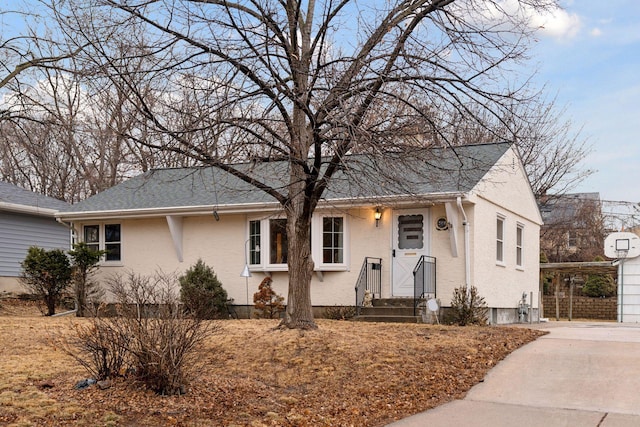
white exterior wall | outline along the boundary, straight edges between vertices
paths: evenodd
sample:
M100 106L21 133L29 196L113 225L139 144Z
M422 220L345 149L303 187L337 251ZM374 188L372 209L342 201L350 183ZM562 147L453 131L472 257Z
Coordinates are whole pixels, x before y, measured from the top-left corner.
M524 291L527 295L527 302L537 309L539 296L539 236L541 220L540 215L524 171L513 150L509 150L473 193L477 194L472 199L475 203L471 219L472 241L472 285L476 286L489 307L502 308L516 308ZM504 219L504 263L496 263L496 248L497 218L500 214ZM523 267L516 266L516 230L517 224L523 225ZM533 292L533 301L529 300Z
M444 205L438 205L431 208L431 227L430 231L431 237L432 256L436 257L436 297L443 306L449 306L453 295L454 289L465 285L464 239L464 231L462 225L462 216L459 215L459 223L451 226L457 226L457 248L458 256L453 258L451 247L450 234L451 230L436 230L436 222L439 217L446 217ZM469 207L465 207L465 212L469 215Z
M480 200L474 210L475 214L471 226L474 237L472 264L472 276L471 285L478 287L480 295L484 297L489 307L502 308L516 308L524 291L527 295L527 302L531 303L529 294L533 291L533 307L537 307L538 301L539 279L539 226L523 217L484 200ZM496 259L496 224L498 215L504 216L504 263L498 263ZM518 224L523 224L523 267L516 266L516 228Z
M245 242L247 238L247 214L227 215L221 214L218 222L211 216L183 217L183 262L178 260L166 218L126 219L121 221L122 262L103 263L99 270L99 278L104 281L108 276L129 271L144 275L151 275L158 271L181 275L200 258L213 269L230 297L239 305L247 304L247 288L245 278L239 277L245 265ZM363 260L366 256L383 258L382 283L383 292L388 292L390 276L389 251L390 215L384 215L377 229L373 216L374 208L350 209L347 216L348 225L346 236L350 252L346 271L326 271L314 274L311 286L312 305L353 305L355 301L355 286ZM272 272L273 288L286 299L288 287L287 272ZM254 271L248 281L248 294L249 304L253 305L253 293L257 292L258 286L266 276L266 272ZM81 236L82 223L76 223L76 229ZM99 221L91 221L86 224L95 224ZM107 221L114 224L119 221Z

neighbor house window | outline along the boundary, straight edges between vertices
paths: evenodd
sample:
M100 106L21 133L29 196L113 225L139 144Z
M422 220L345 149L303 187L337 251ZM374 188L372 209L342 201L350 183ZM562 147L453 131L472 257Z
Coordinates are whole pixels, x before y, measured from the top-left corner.
M83 232L84 241L87 245L89 249L96 250L104 250L106 253L104 257L104 261L121 261L122 257L121 250L121 224L94 224L92 225L85 225Z
M521 267L523 266L523 238L524 226L518 223L516 230L516 266Z
M100 250L100 225L88 225L84 227L84 242L90 250L96 251Z
M270 256L269 260L270 264L287 264L287 257L288 245L287 238L286 219L269 219L269 244Z
M567 234L567 244L569 248L576 248L578 245L578 236L576 231L574 230L570 230Z
M331 217L327 216L322 218L322 260L323 264L342 264L344 261L344 217Z
M497 216L496 227L496 261L499 263L504 263L504 228L505 218L501 216Z

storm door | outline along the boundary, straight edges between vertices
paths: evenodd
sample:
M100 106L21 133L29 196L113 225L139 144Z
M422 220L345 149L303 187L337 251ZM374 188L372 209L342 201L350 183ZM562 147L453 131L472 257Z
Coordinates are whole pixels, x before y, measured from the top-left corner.
M392 252L392 296L397 297L412 297L414 284L413 275L413 270L417 264L421 256L429 254L429 209L412 209L395 211L393 221Z

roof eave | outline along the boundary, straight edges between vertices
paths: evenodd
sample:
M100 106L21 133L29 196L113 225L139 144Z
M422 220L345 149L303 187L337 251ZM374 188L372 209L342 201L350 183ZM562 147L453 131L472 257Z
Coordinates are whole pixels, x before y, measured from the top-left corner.
M17 204L5 202L0 202L0 210L5 211L16 213L31 214L31 215L49 217L53 218L58 211L59 210L48 208L44 208L36 206Z
M145 218L162 217L174 215L189 216L210 215L214 210L221 214L249 214L259 212L274 212L281 209L281 205L277 202L267 202L265 203L249 203L218 205L210 205L132 209L107 210L75 212L57 212L55 217L63 221L108 219L109 218ZM454 201L459 197L467 198L468 192L445 192L420 195L402 195L355 198L335 198L321 201L317 207L347 207L381 205L401 205L405 203L415 203L416 199L425 202L439 202Z

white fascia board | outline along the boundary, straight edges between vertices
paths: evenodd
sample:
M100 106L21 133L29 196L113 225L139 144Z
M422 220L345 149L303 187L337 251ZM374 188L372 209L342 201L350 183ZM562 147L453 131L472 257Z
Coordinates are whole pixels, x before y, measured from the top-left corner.
M9 203L5 202L0 202L0 211L7 211L17 213L22 213L40 216L44 216L54 218L56 213L60 211L55 209L45 208L34 206L25 205Z
M63 221L92 220L111 218L145 218L173 216L188 216L211 215L214 210L221 214L247 214L265 212L277 212L282 210L282 206L276 202L267 203L249 203L212 206L214 205L133 209L112 210L73 212L57 212L55 216ZM357 198L349 198L322 200L317 207L345 207L366 206L390 204L414 204L417 200L425 203L436 202L455 201L457 197L465 198L467 194L462 192L449 193L436 193L421 195L412 195Z
M267 210L278 210L280 206L278 203L262 203L256 204L221 205L217 206L210 205L204 206L171 207L136 209L108 210L98 211L70 212L60 212L55 216L65 221L82 220L90 220L106 218L141 218L164 217L168 215L194 216L201 215L211 215L214 209L220 213L237 213L260 212Z

